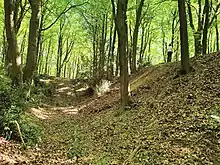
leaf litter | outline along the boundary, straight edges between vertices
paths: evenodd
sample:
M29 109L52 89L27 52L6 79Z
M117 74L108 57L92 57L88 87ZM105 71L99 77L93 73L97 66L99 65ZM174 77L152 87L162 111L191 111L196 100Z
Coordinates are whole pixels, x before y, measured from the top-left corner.
M195 70L186 75L178 75L179 63L163 64L146 68L141 71L137 74L131 76L131 106L125 111L121 111L119 107L119 84L115 83L111 90L101 97L95 96L88 98L76 98L62 94L54 97L52 101L46 102L47 106L42 107L50 113L52 117L39 121L43 124L45 131L45 135L43 143L38 146L22 151L19 146L12 142L6 144L0 143L1 148L0 157L4 155L18 163L23 164L103 164L147 164L151 165L162 164L214 164L220 164L220 123L216 120L220 115L220 54L212 54L199 57L192 58L190 62ZM78 113L72 115L64 113L65 107L68 109L78 109Z

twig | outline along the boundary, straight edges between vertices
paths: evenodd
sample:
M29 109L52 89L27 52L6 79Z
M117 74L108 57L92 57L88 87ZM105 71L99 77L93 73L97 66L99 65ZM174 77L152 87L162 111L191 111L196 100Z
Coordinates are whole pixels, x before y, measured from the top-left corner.
M22 135L19 123L16 121L14 121L18 130L19 134L20 137L23 145L25 148L26 145L22 136Z
M141 145L138 145L131 153L129 157L127 157L129 158L125 160L123 164L124 165L128 164L127 163L127 162L131 162L131 161L135 155L139 150L141 147Z

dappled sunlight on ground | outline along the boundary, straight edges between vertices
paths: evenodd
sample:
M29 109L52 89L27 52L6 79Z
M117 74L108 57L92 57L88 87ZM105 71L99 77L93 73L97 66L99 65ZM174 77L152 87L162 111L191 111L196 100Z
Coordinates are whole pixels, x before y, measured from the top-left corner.
M38 108L33 108L29 109L29 112L34 115L38 118L43 120L51 118L52 117L50 116L55 114L51 112L48 112L46 109L38 107L40 108L36 109Z
M72 89L69 87L63 87L58 89L57 88L56 92L60 92L58 93L68 91Z
M19 164L26 161L27 160L23 157L19 155L15 154L14 153L13 158L10 157L6 154L1 154L0 152L0 165L8 164L12 165L17 164Z
M77 108L73 108L75 109L66 109L62 111L64 114L70 115L74 115L78 113L79 109Z

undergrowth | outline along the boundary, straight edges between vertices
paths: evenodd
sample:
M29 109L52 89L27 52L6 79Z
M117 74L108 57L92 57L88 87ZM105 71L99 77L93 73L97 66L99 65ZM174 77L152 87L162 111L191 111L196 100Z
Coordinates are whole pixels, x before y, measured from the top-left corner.
M27 90L24 86L18 87L16 88L11 86L11 82L9 78L5 75L3 71L1 71L0 74L0 136L2 136L8 140L14 140L19 141L23 138L26 144L29 145L34 144L40 142L40 141L42 134L42 130L41 126L38 125L26 117L25 112L24 110L29 106L31 102L28 102L26 99ZM22 138L19 132L19 128L21 130ZM33 100L32 103L33 105Z

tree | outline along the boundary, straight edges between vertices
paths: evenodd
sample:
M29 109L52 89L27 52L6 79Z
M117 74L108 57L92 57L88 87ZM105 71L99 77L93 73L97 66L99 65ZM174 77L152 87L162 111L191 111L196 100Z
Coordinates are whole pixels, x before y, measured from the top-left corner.
M205 2L203 6L201 0L197 0L198 9L194 6L192 5L190 0L187 0L188 16L189 14L190 27L192 28L193 32L194 39L195 55L202 54L200 53L206 54L207 48L207 41L208 31L215 19L217 15L218 11L220 7L220 3L216 1L215 4L217 5L213 6L214 2L212 1L207 0L203 1ZM197 29L194 23L192 8L196 8L197 23Z
M134 31L132 45L133 43L132 48L132 68L131 66L132 73L135 73L137 69L136 67L137 63L137 54L136 56L137 52L137 47L138 35L139 29L141 22L142 11L144 4L144 0L141 0L137 10L136 13L136 21Z
M37 51L37 42L39 27L39 20L41 4L41 0L29 0L29 1L31 8L32 14L31 12L31 17L29 27L29 33L28 50L26 64L25 68L24 69L24 75L23 79L26 81L31 79L33 75L35 70L36 70L36 66L37 58L36 59Z
M8 0L4 0L5 21L6 34L8 46L7 57L7 67L10 67L9 73L12 80L12 85L16 85L17 86L21 84L22 82L22 75L21 62L21 58L19 53L17 41L17 37L16 37L19 27L18 29L17 15L17 11L19 7L19 3L16 3L19 1Z
M128 0L118 0L117 9L117 13L115 17L115 22L118 35L118 42L119 56L120 74L120 86L121 102L122 108L124 108L128 105L129 101L129 94L128 89L129 81L128 68L127 49L128 39L127 20L127 13ZM114 1L112 0L113 9L114 7Z
M182 73L188 73L189 71L189 52L188 35L187 22L185 6L185 0L178 0L179 15L180 23L180 32L181 48L181 59Z

